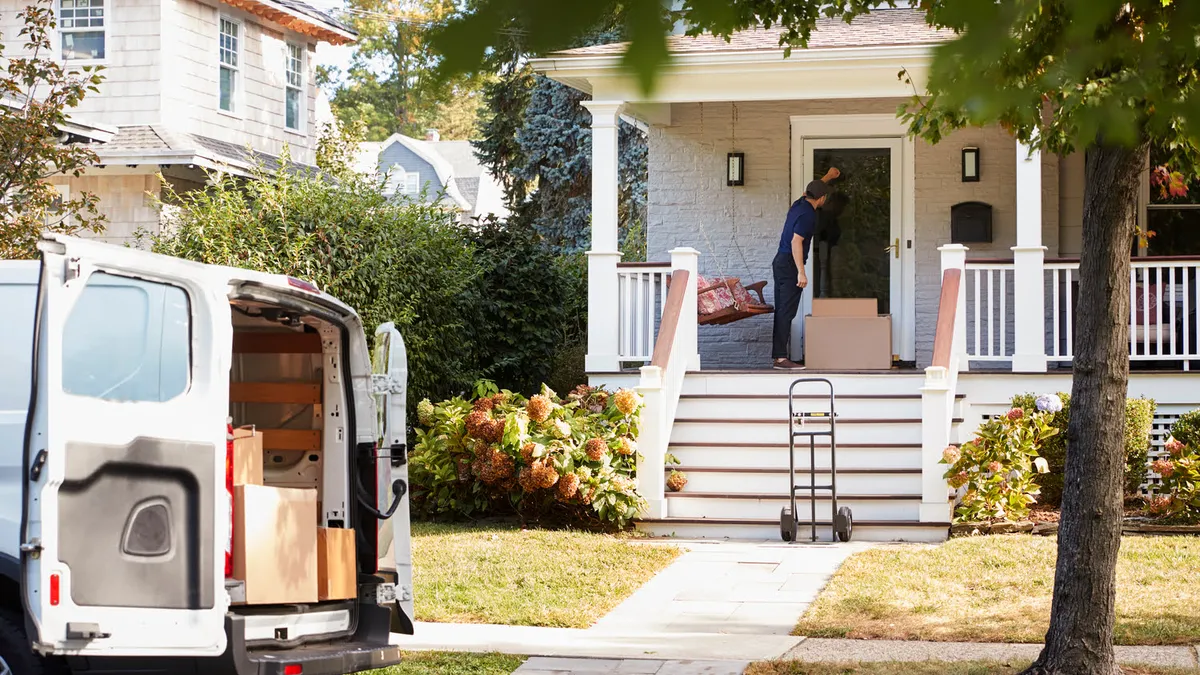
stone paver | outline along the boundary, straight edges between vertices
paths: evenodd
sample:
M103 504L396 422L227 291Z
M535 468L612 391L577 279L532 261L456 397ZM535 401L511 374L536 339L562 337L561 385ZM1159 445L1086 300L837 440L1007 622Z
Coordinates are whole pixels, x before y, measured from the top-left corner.
M681 660L668 661L660 660L636 659L613 660L609 659L572 659L535 657L530 659L516 671L513 675L565 675L569 674L588 675L741 675L750 662Z
M1004 660L1016 659L1032 661L1040 653L1042 646L1037 644L968 643L826 639L808 638L784 655L783 659L812 662L945 661ZM1119 662L1129 665L1149 665L1186 668L1198 666L1193 648L1184 646L1146 647L1127 647L1117 646L1116 652Z

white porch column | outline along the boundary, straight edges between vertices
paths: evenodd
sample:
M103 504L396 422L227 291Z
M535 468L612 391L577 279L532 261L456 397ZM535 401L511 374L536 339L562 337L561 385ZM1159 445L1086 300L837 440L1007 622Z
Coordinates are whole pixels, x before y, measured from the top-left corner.
M586 101L582 103L592 114L592 234L591 247L588 253L588 349L585 361L586 372L614 372L619 370L619 302L617 268L621 255L618 248L618 157L619 115L625 103L620 101Z
M692 371L700 370L700 356L698 352L698 341L697 284L699 250L688 247L680 247L670 251L672 270L687 270L689 274L689 286L684 298L677 335L677 344L681 351L680 354L687 357L687 370Z
M921 458L922 480L922 498L919 510L919 522L943 523L951 521L952 509L949 499L949 487L944 475L948 467L941 463L943 450L950 444L956 375L944 367L932 366L925 369L925 381L921 390L922 402L922 451Z
M665 455L670 433L667 410L667 397L663 387L663 369L657 366L647 365L640 369L640 383L636 391L643 397L644 406L641 415L641 427L638 439L637 471L636 475L637 491L646 501L646 508L640 516L649 519L662 519L667 517L667 502L665 496Z
M1042 244L1042 187L1041 182L1042 166L1040 151L1018 142L1016 148L1017 245L1012 248L1014 259L1014 352L1012 366L1013 372L1044 372L1048 369L1045 348L1044 283L1044 264L1045 248Z
M957 364L958 372L966 372L969 368L966 337L966 255L969 248L960 244L948 244L940 247L942 276L949 269L959 269L962 273L957 301L956 320L954 326L954 360Z

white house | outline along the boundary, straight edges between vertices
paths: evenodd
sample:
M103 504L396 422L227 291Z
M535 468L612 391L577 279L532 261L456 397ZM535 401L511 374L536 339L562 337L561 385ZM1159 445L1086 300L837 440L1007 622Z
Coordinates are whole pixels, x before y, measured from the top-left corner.
M105 82L70 113L77 123L115 130L116 134L81 134L72 140L93 141L100 163L81 176L52 179L65 194L86 189L99 196L99 211L109 217L105 240L128 242L139 228L157 232L159 216L149 195L161 194L158 172L179 191L198 188L206 183L205 168L244 174L255 160L276 167L285 144L290 148L291 162L299 168L315 165L317 89L313 81L317 43L347 44L357 37L350 28L299 0L52 0L58 26L52 38L56 57L66 66L104 65ZM17 14L28 0L0 0L0 29L7 54L19 53L23 47Z
M470 141L443 141L436 129L430 129L423 140L396 133L383 142L367 142L360 144L356 166L361 173L387 175L388 195L424 196L428 200L438 199L458 210L462 222L493 215L502 220L507 218L509 211L505 205L502 186L478 160Z
M771 316L760 315L721 326L697 325L695 276L737 276L745 283L767 279L767 302L772 296L770 264L789 205L832 164L847 174L837 189L850 199L840 223L841 240L826 270L815 254L808 275L826 296L873 297L891 318L894 369L869 373L812 373L834 381L839 409L839 484L861 538L938 539L945 537L950 510L940 457L945 445L968 438L985 416L1001 412L1014 393L1069 390L1082 215L1083 159L1030 152L999 127L962 130L933 145L908 137L896 110L924 85L933 46L952 36L929 28L918 10L885 8L853 21L820 20L807 48L784 57L777 30L749 30L725 39L673 35L668 39L673 56L650 99L620 67L624 44L600 45L553 54L532 62L538 72L589 94L593 125L593 233L589 261L589 331L587 365L593 384L640 387L648 402L640 445L647 467L638 478L651 506L641 525L655 531L702 536L766 536L775 531L787 491L787 386L799 374L770 372ZM1147 248L1132 241L1131 394L1156 398L1155 444L1179 413L1200 405L1191 365L1197 362L1200 243L1191 204L1161 203L1146 185L1139 207L1143 225L1159 232ZM623 263L617 241L617 121L622 114L649 126L648 250L651 263ZM661 466L667 451L679 459L691 482L681 493L664 494ZM741 159L742 181L728 180L730 156ZM665 279L683 272L692 280L666 289ZM818 504L819 520L830 520L830 501ZM819 452L816 466L828 473L828 458ZM896 77L904 69L914 84ZM806 291L802 314L812 305ZM808 468L807 451L797 465Z

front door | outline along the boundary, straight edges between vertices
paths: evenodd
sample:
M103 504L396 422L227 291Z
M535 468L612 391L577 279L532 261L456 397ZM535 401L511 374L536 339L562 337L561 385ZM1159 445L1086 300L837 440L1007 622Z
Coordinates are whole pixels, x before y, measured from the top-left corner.
M804 315L811 311L813 297L846 298L876 298L880 314L892 314L893 351L898 359L903 341L902 258L907 251L903 245L901 208L902 138L823 138L803 140L805 179L821 179L832 166L840 170L841 176L833 181L825 206L818 214L817 230L806 267L811 291L804 295Z

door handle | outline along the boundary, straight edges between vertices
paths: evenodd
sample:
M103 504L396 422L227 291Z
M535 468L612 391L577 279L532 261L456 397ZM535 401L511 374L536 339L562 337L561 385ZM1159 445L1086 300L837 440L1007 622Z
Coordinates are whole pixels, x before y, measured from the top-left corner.
M899 238L896 238L893 244L885 247L884 252L892 251L896 259L899 259L900 253Z

